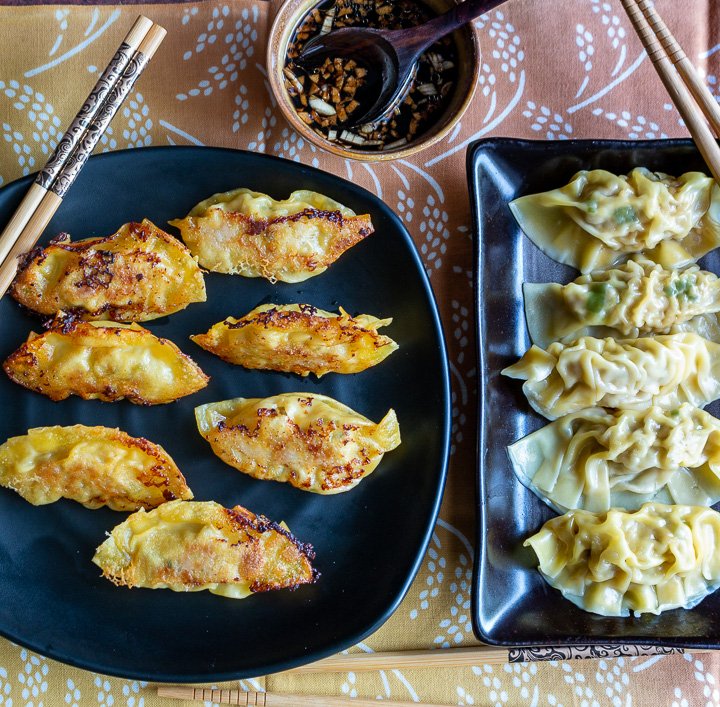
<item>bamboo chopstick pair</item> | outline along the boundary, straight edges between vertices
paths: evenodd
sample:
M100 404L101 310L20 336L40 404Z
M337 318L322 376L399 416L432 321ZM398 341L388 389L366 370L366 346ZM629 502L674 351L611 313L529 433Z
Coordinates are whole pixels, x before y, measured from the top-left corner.
M53 154L33 183L0 236L0 298L5 294L17 271L19 257L33 247L61 203L64 196L122 103L164 38L167 31L144 16L139 16L102 74L80 110L59 142Z
M408 707L414 703L389 700L380 701L373 699L330 697L313 695L296 695L247 691L232 689L211 689L176 686L158 687L157 696L174 699L202 701L246 707L379 707ZM426 707L446 707L438 704L421 703Z
M540 647L511 649L488 646L391 652L339 654L289 670L293 673L307 673L429 668L441 669L487 664L559 660L569 660L581 658L625 656L632 657L679 654L684 650L658 646L643 646L628 645L615 648L604 646L598 652L591 646ZM308 704L317 707L364 707L379 704L376 700L360 700L353 698L280 694L276 693L248 692L237 689L212 689L187 686L169 685L157 687L157 695L165 698L202 701L250 707L301 707ZM400 707L411 703L382 700L382 704L391 707ZM693 654L710 652L706 650L694 650ZM427 704L422 703L427 707L441 707Z
M696 145L706 162L716 181L720 184L720 149L710 129L710 125L716 136L720 137L720 107L675 39L649 0L620 0L647 53L672 100L682 117Z

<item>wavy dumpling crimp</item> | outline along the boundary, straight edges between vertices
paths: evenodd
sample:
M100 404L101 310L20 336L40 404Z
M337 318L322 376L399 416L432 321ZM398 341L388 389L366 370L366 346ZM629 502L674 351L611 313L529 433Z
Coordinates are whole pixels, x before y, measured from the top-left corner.
M173 220L170 224L180 229L183 239L202 266L212 271L291 283L300 282L323 272L347 250L374 231L369 215L357 215L350 209L322 194L306 190L295 191L287 199L278 201L268 195L241 188L213 196L197 204L185 218Z
M560 513L576 508L598 512L608 511L612 506L634 511L648 501L710 506L720 501L720 420L698 408L685 404L669 411L653 406L644 410L611 410L591 408L561 418L509 446L508 451L515 473L520 481Z
M553 341L569 343L584 335L636 337L651 333L676 333L680 331L694 331L715 341L720 331L716 312L720 311L720 279L713 273L701 270L695 265L679 270L670 270L646 260L630 260L616 268L596 271L582 276L567 285L523 283L523 291L527 324L532 342L545 349Z
M238 398L199 406L195 410L198 431L210 444L214 453L229 465L258 479L287 482L300 489L321 494L333 494L350 490L375 469L385 453L400 445L400 432L395 412L391 409L379 423L375 423L335 400L326 396L307 393L286 393L263 399Z
M109 319L117 321L146 321L182 310L191 303L206 301L206 295L203 275L197 263L183 243L159 229L147 219L140 223L127 223L111 236L70 242L66 233L52 241L47 247L33 249L25 258L9 291L19 303L40 314L51 315L63 311L87 319Z
M393 340L377 333L377 329L391 323L392 319L379 319L370 315L349 316L341 307L338 315L303 304L279 305L268 304L257 307L239 320L231 317L214 325L207 333L190 337L194 342L226 361L252 369L265 369L290 372L305 376L312 372L319 377L329 372L356 373L378 364L399 347Z
M523 390L531 406L550 420L595 406L643 410L651 404L673 409L685 401L700 407L720 397L720 346L691 332L619 341L609 338L583 337L570 346L555 342L545 350L533 345L518 362L502 371L504 375L525 380Z
M616 264L632 254L642 252L652 260L668 267L691 263L720 244L720 189L710 177L698 172L689 172L677 178L637 167L626 176L618 176L604 170L579 171L563 188L521 197L510 203L510 207L521 228L536 245L551 258L586 272Z
M46 331L39 335L31 332L26 342L5 360L3 367L8 376L17 383L57 401L75 395L88 399L114 401L126 398L133 403L150 405L170 402L180 397L194 393L207 385L209 379L189 356L182 353L173 342L157 337L136 323L130 325L112 322L85 322L69 318L58 320Z
M173 501L148 512L139 511L114 528L97 550L93 560L102 570L105 577L117 585L155 589L167 588L179 592L207 590L226 597L240 599L254 593L286 588L293 589L303 584L313 583L319 575L311 565L314 555L312 546L298 542L287 529L240 506L228 509L214 502Z
M720 585L720 514L709 508L692 506L649 503L632 513L614 509L604 513L574 510L548 521L539 532L526 540L524 546L531 546L538 558L538 568L545 580L566 598L584 610L605 616L628 616L632 611L636 616L645 613L657 614L675 608L692 608Z
M33 505L44 505L66 497L93 509L105 506L117 511L134 511L140 508L150 509L176 499L190 500L193 496L182 474L166 451L162 447L143 438L134 438L119 430L100 426L90 427L79 424L67 427L55 426L30 429L26 435L10 438L0 446L0 485L12 489Z

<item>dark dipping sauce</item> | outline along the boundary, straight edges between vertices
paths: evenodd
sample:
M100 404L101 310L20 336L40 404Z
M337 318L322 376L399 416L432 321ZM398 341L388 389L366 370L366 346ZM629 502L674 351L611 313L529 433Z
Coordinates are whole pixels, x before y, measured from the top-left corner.
M361 116L378 96L378 87L374 87L367 68L352 58L328 58L318 63L300 66L294 62L309 39L336 29L353 26L386 29L403 29L417 26L436 16L426 5L408 0L337 0L320 4L310 12L299 25L289 45L284 69L285 87L301 120L326 139L351 148L376 151L398 149L421 137L444 111L449 103L457 78L457 54L451 35L439 40L420 56L417 73L404 98L392 114L374 122L357 126L353 114Z

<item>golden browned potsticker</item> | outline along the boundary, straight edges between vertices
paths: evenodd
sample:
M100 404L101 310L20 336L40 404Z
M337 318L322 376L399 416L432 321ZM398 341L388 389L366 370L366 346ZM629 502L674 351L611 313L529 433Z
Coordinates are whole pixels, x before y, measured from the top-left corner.
M173 501L148 512L139 511L113 529L106 540L99 546L92 561L102 569L104 577L117 585L155 589L166 588L179 592L205 590L231 598L242 599L253 593L296 587L316 581L318 574L311 565L314 555L312 547L295 539L284 524L277 524L240 506L227 509L212 501L202 502Z
M249 277L263 277L271 281L299 282L322 273L348 249L372 233L373 229L369 215L356 215L353 211L330 198L315 192L303 190L293 192L288 199L278 201L265 194L242 188L233 191L217 194L196 205L186 218L169 222L179 228L185 242L202 266L212 271Z
M338 315L304 304L279 305L269 304L259 306L240 319L230 317L214 325L207 333L190 337L194 342L228 362L252 369L264 369L296 373L303 376L313 373L319 377L329 372L344 373L356 373L378 364L399 347L390 337L378 334L377 329L391 323L393 319L383 319L363 314L353 318L341 308Z
M300 489L320 494L334 494L350 490L377 467L385 453L398 447L401 442L398 421L392 408L377 424L330 397L306 393L286 393L263 399L236 399L202 405L195 409L198 428L202 436L209 442L214 453L227 464L258 479L286 482Z
M40 314L51 315L62 311L74 314L82 318L121 321L146 321L182 310L191 303L206 301L206 295L203 275L196 261L183 243L159 229L147 219L140 223L127 223L111 236L71 242L66 234L62 234L43 248L37 248L27 254L11 287L11 294L19 303Z
M66 427L55 426L30 429L26 435L10 438L0 446L0 485L13 490L33 505L45 505L63 498L71 499L93 509L105 506L118 511L134 511L141 508L150 509L172 500L181 499L190 500L193 496L182 474L170 456L162 447L143 438L135 438L118 429L97 426L89 427L80 424Z
M205 387L209 379L191 358L183 353L170 340L158 338L149 331L134 323L130 325L112 322L86 322L68 318L58 318L48 330L39 335L31 332L27 341L4 361L4 370L13 381L58 401L75 394L86 399L97 399L110 402L126 398L134 403L150 405L170 402Z

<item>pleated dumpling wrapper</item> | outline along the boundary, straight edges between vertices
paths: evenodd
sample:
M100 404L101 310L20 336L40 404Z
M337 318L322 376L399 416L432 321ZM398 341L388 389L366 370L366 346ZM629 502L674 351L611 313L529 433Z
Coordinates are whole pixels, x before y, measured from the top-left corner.
M105 577L116 585L157 589L167 588L179 592L208 590L212 593L231 598L242 599L254 593L296 587L316 581L318 574L311 565L314 555L312 546L300 543L282 524L277 524L240 506L228 509L214 502L173 501L148 512L139 510L113 529L98 548L92 561L101 568Z
M87 322L70 319L56 321L51 328L39 335L31 332L26 342L5 360L3 367L8 376L17 383L57 401L76 394L84 399L97 399L110 402L125 398L134 403L148 405L166 403L195 392L206 386L209 379L195 363L169 340L159 338L136 323L130 325L112 322Z
M531 546L538 558L540 572L546 581L566 598L584 610L605 616L627 616L632 612L637 616L646 613L658 614L669 609L692 608L720 585L720 514L707 507L650 503L631 513L616 509L603 513L575 510L549 520L539 532L524 542L525 546Z
M349 316L341 307L338 315L304 304L277 305L269 304L257 307L239 320L232 317L214 325L207 333L190 337L194 342L228 362L252 369L265 369L295 373L304 376L313 373L319 377L329 372L344 373L357 373L379 363L399 347L390 337L378 334L377 329L391 323L392 319L379 319L370 315Z
M561 514L574 507L602 513L615 506L634 511L647 501L710 506L720 501L720 420L698 408L684 404L675 409L667 410L654 406L641 410L611 410L591 408L561 418L509 446L508 451L515 473L521 482Z
M545 350L533 345L518 362L502 371L503 375L524 380L523 390L531 406L540 414L551 420L594 406L643 410L652 404L674 409L684 402L700 407L720 397L720 344L711 342L694 333L677 334L622 340L583 337L570 346L555 342Z
M532 342L543 349L554 341L569 343L585 335L635 338L647 334L676 333L680 331L694 331L715 341L720 334L717 313L720 309L720 279L713 273L701 270L696 265L672 271L647 260L630 260L616 268L597 271L581 276L567 285L523 283L523 292L527 324Z
M201 435L209 442L214 453L229 465L258 479L287 482L300 489L320 494L334 494L350 490L375 469L385 454L400 445L400 431L395 412L391 409L379 423L375 423L328 396L306 393L286 393L263 399L238 398L199 406L195 410L197 425Z
M143 438L134 438L118 429L97 426L89 427L80 424L66 427L56 426L31 429L26 435L10 438L0 446L0 485L12 489L33 505L50 504L62 498L72 499L91 509L105 506L118 511L134 511L141 508L150 509L169 501L179 499L190 500L193 496L182 474L170 456L162 447Z
M183 243L159 229L147 219L140 223L127 223L111 236L71 242L66 234L62 234L45 247L34 249L25 257L9 292L19 303L40 314L51 315L63 311L85 319L124 321L146 321L182 310L190 304L206 300L204 279L198 264Z
M633 254L643 252L652 260L666 266L676 266L693 262L720 244L720 189L710 177L698 172L689 172L677 178L638 167L626 176L618 176L604 170L579 171L565 187L521 197L510 203L511 210L523 231L549 257L587 272L617 264Z
M180 229L183 239L202 266L212 271L291 283L300 282L322 273L347 250L374 231L369 215L356 215L353 211L330 198L316 192L301 190L293 192L287 199L278 201L265 194L241 188L232 191L216 194L197 204L185 218L173 220L170 224Z

